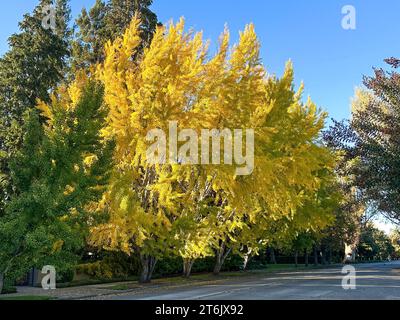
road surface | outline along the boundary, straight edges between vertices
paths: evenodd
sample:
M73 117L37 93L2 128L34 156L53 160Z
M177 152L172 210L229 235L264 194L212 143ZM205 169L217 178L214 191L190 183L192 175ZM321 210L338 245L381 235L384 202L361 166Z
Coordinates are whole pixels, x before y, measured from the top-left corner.
M389 299L400 299L400 261L387 263L365 264L355 265L356 271L356 290L344 290L342 286L343 273L341 267L293 272L279 272L271 274L263 274L258 277L230 280L216 284L202 285L180 288L167 288L154 292L134 294L130 293L122 294L110 298L117 300L328 300L332 300Z

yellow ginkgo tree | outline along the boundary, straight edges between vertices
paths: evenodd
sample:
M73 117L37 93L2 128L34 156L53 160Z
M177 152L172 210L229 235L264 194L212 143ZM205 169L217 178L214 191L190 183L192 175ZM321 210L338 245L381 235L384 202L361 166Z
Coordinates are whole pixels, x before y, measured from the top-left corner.
M142 265L141 281L150 281L157 260L168 255L180 255L184 261L185 274L188 275L195 259L216 254L215 274L219 272L225 259L231 251L242 253L245 248L255 250L269 236L265 233L273 222L288 217L293 220L308 195L319 190L322 181L317 174L320 170L331 168L331 159L327 150L316 141L324 123L324 116L311 101L303 103L301 99L302 89L295 93L293 86L293 70L290 63L281 79L268 75L260 59L260 46L253 25L247 26L235 46L229 48L229 31L223 31L217 52L211 57L201 33L185 32L183 18L178 23L158 28L150 46L139 54L140 36L140 20L135 18L123 36L105 46L105 61L97 67L95 75L104 85L106 103L109 109L106 127L103 131L104 138L116 140L116 149L114 155L115 166L112 181L97 209L109 212L110 220L106 223L92 229L91 243L112 250L120 250L128 254L139 254ZM256 224L258 232L252 232Z

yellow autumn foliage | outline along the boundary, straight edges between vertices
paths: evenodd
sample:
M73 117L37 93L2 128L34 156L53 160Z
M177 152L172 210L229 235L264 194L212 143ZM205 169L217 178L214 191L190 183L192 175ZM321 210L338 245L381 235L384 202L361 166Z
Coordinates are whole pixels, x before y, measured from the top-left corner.
M112 250L121 250L129 254L135 251L145 255L162 256L171 253L180 255L186 259L192 259L211 254L210 248L218 249L222 243L240 249L244 244L257 246L262 238L268 239L271 224L279 220L296 225L296 229L309 228L312 220L321 227L330 222L329 212L316 210L306 220L301 209L321 187L323 180L316 173L322 170L331 171L334 165L333 157L317 140L324 125L325 114L319 110L311 100L302 103L303 84L296 93L294 89L293 65L289 61L281 79L267 73L260 59L260 44L252 24L246 26L235 46L229 47L229 32L226 28L220 38L219 48L212 57L209 52L209 43L203 40L202 34L185 30L184 20L158 28L150 46L140 55L140 21L136 16L123 36L105 46L105 61L97 66L95 76L104 84L105 102L109 109L106 127L103 132L104 138L116 140L115 160L116 166L111 185L97 209L110 213L110 222L92 229L91 243ZM179 129L192 128L200 135L201 129L254 129L255 137L254 171L249 176L236 175L236 167L228 164L214 165L151 164L146 157L149 144L146 137L150 130L157 128L167 132L171 121L176 121ZM72 101L80 93L73 91L68 95ZM41 107L46 114L52 111Z

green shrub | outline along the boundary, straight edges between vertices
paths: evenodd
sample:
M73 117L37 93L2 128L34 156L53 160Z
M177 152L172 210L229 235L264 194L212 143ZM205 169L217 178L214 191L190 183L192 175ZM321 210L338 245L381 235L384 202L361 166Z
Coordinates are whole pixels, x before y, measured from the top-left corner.
M173 257L171 258L165 258L157 262L154 272L154 274L160 276L164 276L180 274L183 272L183 261L181 257Z
M243 263L243 259L241 256L237 255L229 255L226 259L224 264L222 268L222 271L238 271L242 269Z
M192 269L192 273L199 273L212 272L214 267L215 262L215 258L213 257L206 257L208 258L199 259L194 262Z
M96 261L78 265L76 269L77 274L83 274L87 275L92 278L99 279L125 279L131 276L137 276L140 270L139 259L135 256L127 256L126 254L115 252L103 252L100 257L101 260Z
M9 279L6 278L4 281L2 291L1 290L0 294L10 294L15 293L17 292L17 288L15 287L15 283Z
M60 272L57 273L57 282L60 283L69 283L73 281L75 273L74 270L70 270L72 269L68 270L67 270Z
M15 286L7 285L5 286L4 286L1 292L1 294L10 294L17 293L17 288Z
M111 268L106 264L101 261L91 263L83 264L77 266L76 271L79 274L84 274L97 279L111 279L113 276L113 272Z

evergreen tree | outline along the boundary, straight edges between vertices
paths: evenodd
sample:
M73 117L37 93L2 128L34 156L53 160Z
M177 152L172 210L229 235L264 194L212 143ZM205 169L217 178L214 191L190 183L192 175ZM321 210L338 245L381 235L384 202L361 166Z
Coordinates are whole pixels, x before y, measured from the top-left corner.
M69 30L68 25L70 11L67 0L58 0L54 3L50 0L42 0L31 14L26 14L19 25L20 31L9 38L10 49L0 60L0 185L1 189L0 200L0 213L4 211L4 206L13 189L10 185L8 162L10 157L17 151L21 141L22 133L21 129L22 117L25 111L35 106L37 99L49 102L49 94L63 79L69 54L68 45ZM46 15L45 6L55 4L56 20L56 26L55 30L43 28L42 21Z
M69 14L69 8L67 4L67 0L58 0L56 3L56 30L42 28L42 21L46 14L44 11L45 6L53 2L49 0L42 0L35 9L32 15L25 15L23 21L19 24L20 32L11 36L9 39L10 50L0 59L0 110L2 118L5 117L5 121L9 123L13 119L20 120L24 111L35 106L37 98L48 102L49 98L49 91L55 88L63 78L64 72L67 65L68 49L68 30L67 26Z
M106 3L101 0L96 0L96 2L90 10L83 9L79 17L76 21L78 29L73 45L73 59L72 64L74 69L82 69L99 62L103 62L105 56L104 51L104 47L107 41L112 41L121 36L128 26L136 13L142 18L141 30L142 48L150 43L157 25L157 17L149 8L153 1L151 0L110 0Z

